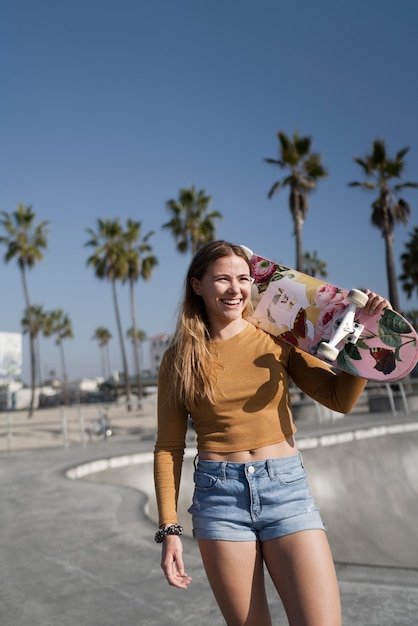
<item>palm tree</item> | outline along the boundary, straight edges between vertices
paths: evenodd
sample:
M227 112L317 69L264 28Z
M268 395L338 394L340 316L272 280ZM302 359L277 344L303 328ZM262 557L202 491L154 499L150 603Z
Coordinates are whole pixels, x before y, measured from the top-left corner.
M133 327L131 327L127 330L126 337L131 341L133 348L134 356L134 360L137 370L137 371L141 372L139 353L141 352L142 344L147 338L146 332L137 328L136 333ZM141 376L137 379L139 385L138 390L138 397L140 400L141 394L140 396L142 386L141 383Z
M109 342L112 337L111 333L107 328L103 327L98 327L95 332L92 338L98 340L102 353L102 369L104 378L110 377L110 361L108 347ZM107 369L106 366L106 361L107 363Z
M289 174L283 179L275 182L268 193L268 199L282 188L289 186L290 190L289 199L289 206L294 225L294 234L296 238L296 269L303 272L303 257L302 229L308 210L308 194L315 190L319 179L329 175L321 162L321 154L311 152L311 137L299 137L299 131L295 131L291 139L284 132L278 131L279 146L279 159L264 158L265 162L276 165L280 168L290 170Z
M141 223L128 219L124 236L128 262L127 273L125 279L129 281L132 324L132 334L131 338L134 346L134 356L137 382L138 404L139 409L141 405L141 379L138 346L138 334L136 316L135 298L134 289L136 281L140 278L146 281L150 279L153 270L158 264L158 258L152 254L152 248L148 241L153 234L152 230L141 238Z
M399 277L402 283L403 290L406 294L408 299L413 295L414 289L418 297L418 227L415 227L413 231L410 234L410 239L405 246L407 251L402 254L401 258L403 273Z
M40 335L43 330L46 315L41 305L31 305L30 316L26 310L21 321L23 332L25 334L32 332L35 349L35 358L38 383L40 385L42 384L41 375L40 341Z
M47 337L54 335L56 336L55 343L60 349L63 386L63 400L66 405L68 399L68 377L67 373L63 341L65 339L69 339L73 338L73 332L71 320L68 314L64 314L63 309L56 309L46 314L44 325L44 335Z
M97 233L91 229L86 229L91 238L84 245L95 248L94 252L87 260L87 265L91 265L94 269L96 277L102 280L107 280L111 282L116 319L121 351L125 382L125 390L126 394L128 411L131 411L130 398L131 394L127 361L118 302L116 285L117 281L125 280L128 269L128 261L127 257L123 230L118 219L112 220L105 220L97 219L97 226L98 228Z
M394 241L394 229L396 224L401 223L406 224L408 220L411 210L407 201L397 196L398 192L405 188L418 188L418 183L408 182L392 185L392 179L400 180L404 171L405 163L404 158L409 151L409 147L403 148L397 152L394 159L390 159L387 154L385 139L373 141L372 152L363 158L354 158L355 162L361 167L368 180L361 182L354 181L348 184L352 187L360 187L366 190L378 190L378 196L372 204L372 215L371 219L372 225L378 228L381 232L385 242L386 267L388 283L389 299L394 309L399 311L400 307L398 294L393 247Z
M23 204L19 204L16 211L10 214L6 212L1 213L2 217L0 224L6 232L5 236L0 237L0 243L5 244L7 249L4 259L6 263L15 258L21 272L24 295L26 305L25 309L28 320L30 347L31 379L31 396L29 410L29 418L33 415L34 408L36 372L35 342L32 329L31 306L27 281L27 270L33 268L37 262L43 260L43 252L47 247L47 221L43 221L36 225L35 221L36 215L30 206L25 207Z
M304 255L304 272L314 277L319 276L325 279L328 275L326 268L327 264L323 261L318 258L316 250L312 254L307 251Z
M178 251L185 254L189 249L194 255L201 245L214 240L216 231L215 220L222 219L221 213L217 211L207 211L211 202L211 197L207 195L204 190L196 191L194 184L190 189L181 188L178 200L171 199L166 203L166 207L172 217L170 221L162 225L162 227L171 231L176 242Z

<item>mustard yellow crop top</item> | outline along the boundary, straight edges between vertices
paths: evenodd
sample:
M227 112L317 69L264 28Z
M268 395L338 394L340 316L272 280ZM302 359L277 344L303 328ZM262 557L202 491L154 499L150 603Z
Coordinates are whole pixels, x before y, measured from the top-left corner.
M289 393L289 376L304 393L329 408L346 414L353 408L366 384L365 380L343 373L336 375L321 361L275 338L249 323L244 330L230 339L209 343L209 348L216 360L216 403L212 406L206 399L196 403L191 416L195 426L198 450L226 453L254 449L283 441L292 435L296 430L292 417ZM170 391L172 364L168 350L162 360L159 376L158 391L158 433L155 448L154 476L160 524L177 523L176 511L188 420L188 412L184 406L173 403Z

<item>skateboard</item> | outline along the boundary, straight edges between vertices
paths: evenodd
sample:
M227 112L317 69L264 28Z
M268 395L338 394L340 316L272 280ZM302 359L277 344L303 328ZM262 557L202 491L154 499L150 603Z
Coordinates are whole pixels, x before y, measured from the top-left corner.
M418 360L418 336L411 324L397 312L387 309L376 315L368 315L362 311L368 299L366 294L356 288L349 291L257 255L245 246L241 246L251 262L253 312L249 319L253 324L288 343L323 360L336 369L343 370L353 375L375 381L392 382L402 379L411 372Z

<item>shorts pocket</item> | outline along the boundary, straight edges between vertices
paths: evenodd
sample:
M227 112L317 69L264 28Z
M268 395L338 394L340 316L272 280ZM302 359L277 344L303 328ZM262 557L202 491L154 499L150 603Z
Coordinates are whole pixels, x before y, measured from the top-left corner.
M277 474L277 479L282 483L286 485L290 485L305 481L307 477L307 473L302 463L300 463L292 467L284 468Z
M195 486L196 491L204 492L207 491L211 491L215 487L219 480L219 477L208 473L197 470L194 473L193 478Z

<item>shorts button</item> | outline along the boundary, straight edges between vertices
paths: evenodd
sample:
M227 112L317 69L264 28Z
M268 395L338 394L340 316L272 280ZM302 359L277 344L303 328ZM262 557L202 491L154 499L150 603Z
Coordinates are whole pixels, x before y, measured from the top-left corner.
M248 467L248 472L249 474L253 474L255 471L254 465L253 467L252 465Z

